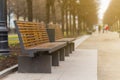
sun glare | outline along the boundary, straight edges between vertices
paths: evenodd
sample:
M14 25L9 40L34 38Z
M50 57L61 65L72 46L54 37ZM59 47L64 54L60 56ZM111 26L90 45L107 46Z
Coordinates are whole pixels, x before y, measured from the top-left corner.
M102 20L104 16L104 14L107 9L108 8L111 1L112 0L99 0L100 4L98 15L99 19Z

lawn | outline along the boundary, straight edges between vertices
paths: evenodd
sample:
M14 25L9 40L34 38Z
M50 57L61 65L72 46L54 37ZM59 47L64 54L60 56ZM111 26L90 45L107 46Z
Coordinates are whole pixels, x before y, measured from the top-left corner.
M10 34L9 33L8 38L9 45L15 45L19 43L18 37L17 34Z

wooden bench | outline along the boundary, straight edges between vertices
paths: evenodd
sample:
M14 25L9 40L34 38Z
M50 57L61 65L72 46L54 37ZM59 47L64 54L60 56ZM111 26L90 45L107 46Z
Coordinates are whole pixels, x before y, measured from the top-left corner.
M32 22L25 22L15 21L15 24L19 39L22 52L23 53L19 56L18 61L18 71L24 73L51 73L51 68L52 64L54 66L59 66L59 55L60 53L63 59L64 57L64 48L66 45L66 43L64 42L50 42L48 37L46 29L44 24Z
M49 37L50 41L52 42L56 41L54 42L66 42L67 43L66 48L66 54L64 55L69 56L69 53L73 53L71 52L74 51L74 42L72 42L76 39L74 38L64 38L62 31L60 28L59 24L49 24L49 26L47 30L48 34L50 34ZM52 37L51 38L51 36L52 36Z

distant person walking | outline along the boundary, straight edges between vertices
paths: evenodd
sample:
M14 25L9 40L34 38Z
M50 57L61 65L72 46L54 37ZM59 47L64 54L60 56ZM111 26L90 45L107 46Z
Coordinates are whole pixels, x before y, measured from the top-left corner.
M105 27L106 32L108 32L109 28L109 26L107 24Z

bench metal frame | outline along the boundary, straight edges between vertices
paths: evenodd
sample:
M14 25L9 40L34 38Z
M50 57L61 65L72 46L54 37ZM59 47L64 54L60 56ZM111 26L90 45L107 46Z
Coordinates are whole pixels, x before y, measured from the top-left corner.
M14 21L16 28L16 30L18 34L19 39L22 52L22 53L18 58L18 72L23 73L51 73L51 66L59 66L59 60L64 61L65 57L64 54L65 56L65 49L66 43L64 42L60 42L55 48L43 49L45 48L33 49L35 48L28 50L26 50L24 44L23 40L22 39L20 31L18 27L20 26L17 25L17 21ZM51 42L52 45L54 43L57 44L56 42ZM48 43L44 43L42 44L46 44ZM25 23L27 23L26 21Z

